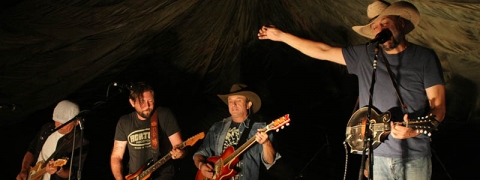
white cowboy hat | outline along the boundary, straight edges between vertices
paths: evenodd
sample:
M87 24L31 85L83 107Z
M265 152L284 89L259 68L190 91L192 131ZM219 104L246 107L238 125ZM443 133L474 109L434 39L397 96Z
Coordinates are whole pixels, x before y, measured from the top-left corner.
M369 5L367 9L367 15L370 20L369 23L363 26L353 26L352 29L359 34L363 36L372 39L376 36L372 32L370 25L376 20L382 17L390 15L397 15L407 20L408 20L405 25L405 34L407 34L415 28L418 24L420 20L420 15L418 9L412 4L408 2L404 1L399 1L392 4L381 0L377 0Z

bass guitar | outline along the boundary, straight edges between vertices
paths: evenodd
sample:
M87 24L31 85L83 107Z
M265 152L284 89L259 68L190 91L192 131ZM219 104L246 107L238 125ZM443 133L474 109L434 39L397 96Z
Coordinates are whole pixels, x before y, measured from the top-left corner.
M45 167L46 165L44 161L39 161L41 162L37 162L37 163L34 167L30 167L29 169L29 173L27 179L28 180L38 180L42 179L44 174L47 172ZM54 167L60 167L66 164L68 160L68 158L63 158L65 159L58 159L55 161L54 162Z
M226 180L232 177L237 174L237 171L233 169L239 161L239 155L244 152L255 143L255 136L253 136L237 149L235 151L233 146L229 146L222 154L221 156L214 156L207 158L208 163L214 164L214 174L213 178L208 178L203 175L199 169L196 175L196 180ZM290 121L289 114L287 114L273 121L260 131L268 132L275 129L278 133L280 127L282 130L286 124L288 126Z
M151 174L169 160L171 159L171 154L170 152L164 156L160 159L154 163L153 164L153 159L151 159L134 173L130 174L125 177L126 180L145 180L149 178ZM187 146L193 146L198 140L203 139L205 135L204 132L202 132L198 134L193 136L177 146L178 149L182 149L186 147Z
M351 153L358 154L362 154L364 147L364 140L366 129L367 116L368 112L368 107L362 107L355 112L351 117L347 125L346 132L346 141L351 148ZM372 144L373 149L379 146L389 134L391 129L390 124L391 117L391 113L387 111L381 114L377 112L374 108L372 108L369 122L370 122L369 132L372 136L373 143ZM435 119L435 116L430 116L419 117L418 119L409 119L408 123L404 122L396 122L395 121L396 125L400 125L414 129L418 132L430 136L432 131L436 129L440 122Z

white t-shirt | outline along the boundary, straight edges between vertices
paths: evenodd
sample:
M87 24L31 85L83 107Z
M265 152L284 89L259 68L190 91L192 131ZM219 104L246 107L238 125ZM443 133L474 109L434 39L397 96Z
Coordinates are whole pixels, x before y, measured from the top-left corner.
M57 143L60 138L64 136L64 134L62 134L57 131L55 131L49 136L43 146L38 158L37 163L41 161L44 161L50 157L56 149ZM49 173L45 173L43 177L43 180L48 180L50 179L50 175ZM45 163L47 163L46 161Z

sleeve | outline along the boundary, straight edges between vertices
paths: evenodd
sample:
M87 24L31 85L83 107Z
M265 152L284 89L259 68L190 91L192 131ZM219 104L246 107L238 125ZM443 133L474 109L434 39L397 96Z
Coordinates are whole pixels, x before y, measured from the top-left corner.
M158 119L161 127L167 136L169 136L181 130L177 122L176 118L173 113L169 108L161 107L160 107L156 110L158 110Z
M124 127L125 127L125 122L127 121L128 117L128 116L124 115L126 116L122 116L117 123L114 138L114 140L121 141L127 141L127 135L126 135Z
M275 146L274 137L273 133L270 132L269 137L270 142L271 140L272 145L276 152L274 161L270 164L267 163L263 158L263 150L262 145L258 145L260 153L261 161L263 163L267 170L273 166L281 157L280 153L278 152L276 147ZM266 126L266 124L264 123L255 123L254 129L260 129ZM255 130L254 135L256 132Z
M438 57L434 51L430 50L427 57L425 58L427 59L426 63L424 67L424 83L425 89L432 86L439 84L444 84L444 80L443 71Z
M217 143L216 142L216 138L217 134L214 132L218 132L217 131L218 122L213 125L212 126L206 134L206 135L203 140L202 143L196 152L195 152L193 157L198 154L199 154L207 158L215 155L215 151L214 150Z

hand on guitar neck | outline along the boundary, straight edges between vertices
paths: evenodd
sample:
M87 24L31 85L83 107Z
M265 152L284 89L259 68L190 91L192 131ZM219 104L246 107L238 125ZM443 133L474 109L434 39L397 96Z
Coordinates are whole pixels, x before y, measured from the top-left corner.
M391 121L390 124L390 128L391 126L390 132L394 138L399 139L405 139L417 136L421 134L424 134L419 131L405 125L406 123L407 125L409 121L408 116L408 114L405 114L404 117L404 122L395 122Z

